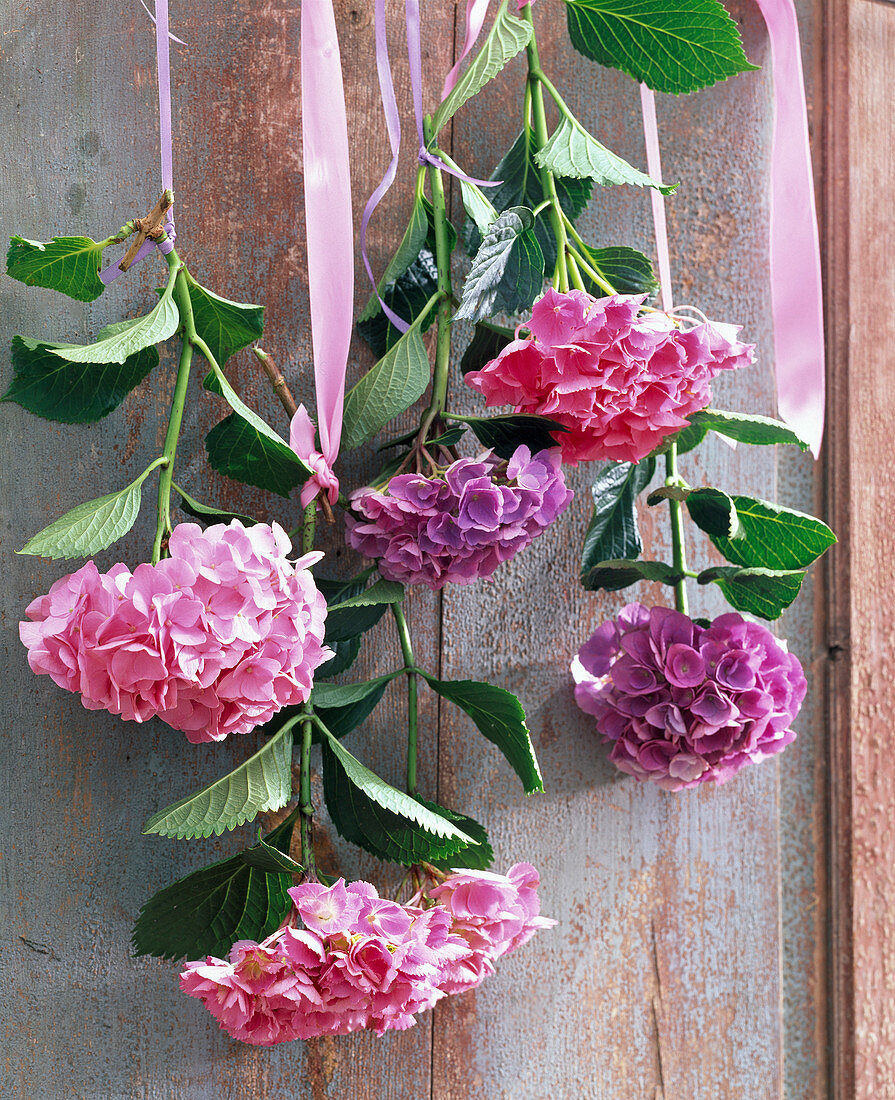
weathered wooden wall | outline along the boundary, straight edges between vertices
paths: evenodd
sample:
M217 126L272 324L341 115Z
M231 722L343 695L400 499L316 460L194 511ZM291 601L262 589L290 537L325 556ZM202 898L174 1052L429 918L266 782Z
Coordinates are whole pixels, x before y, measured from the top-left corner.
M248 743L194 748L162 725L140 727L82 710L77 700L29 674L15 628L23 606L58 575L61 567L10 553L65 508L106 491L158 452L172 375L170 361L123 408L90 429L48 425L3 405L0 462L5 696L2 753L4 882L0 997L5 1021L2 1097L220 1100L341 1097L413 1100L577 1100L770 1100L826 1096L823 970L819 961L825 915L816 866L823 853L821 707L809 712L784 764L750 769L725 788L671 795L617 776L571 697L567 661L588 632L620 602L582 593L575 580L577 550L587 513L586 468L574 475L579 494L566 519L489 585L410 599L420 661L448 676L481 676L518 692L527 706L549 793L526 800L506 766L460 717L426 700L421 768L424 791L474 814L491 828L499 867L526 858L542 870L544 910L561 924L509 959L481 990L450 1001L412 1030L379 1040L366 1035L260 1050L234 1044L177 987L174 966L128 956L131 917L147 895L232 845L231 838L187 844L140 836L139 825L151 811L246 757ZM179 248L200 278L222 294L267 305L267 344L305 399L311 392L298 149L298 7L257 0L174 2L172 16L186 43L174 59ZM34 237L80 230L102 235L145 206L157 190L155 85L149 24L137 4L0 0L0 113L6 138L0 158L0 231ZM751 375L720 385L720 402L772 411L771 347L766 255L770 75L765 69L686 99L659 97L666 177L684 181L669 207L678 299L744 325L762 354ZM631 82L576 58L563 31L561 4L542 0L537 7L544 63L581 117L621 154L644 163L636 91ZM85 339L103 323L141 310L154 284L151 259L90 308L2 281L2 347L14 332ZM372 3L342 0L337 7L354 135L356 212L387 161L372 55ZM452 147L473 174L488 173L519 129L522 69L519 63L454 122ZM774 497L778 473L771 455L716 445L700 466L687 456L686 477ZM648 197L619 190L599 193L585 221L596 238L651 248ZM235 501L237 492L207 470L200 441L221 410L207 397L190 409L182 451L184 481L206 500ZM401 776L399 691L352 741L359 755L395 781ZM458 16L454 4L427 4L425 67L433 96L454 55ZM396 187L375 218L371 251L380 269L407 216L406 198ZM766 60L764 26L751 0L732 3L752 60ZM243 355L232 372L238 388L276 421L278 408ZM803 459L784 467L787 502L811 510L811 466ZM815 658L809 606L787 625L793 646L808 666ZM399 3L390 7L399 100L409 108ZM331 838L345 874L393 875ZM389 667L385 629L366 644L365 671ZM666 548L659 516L643 517L651 547ZM345 482L359 484L370 461L350 457ZM145 521L123 547L136 560L147 537ZM251 501L260 514L282 515L281 505L259 493ZM370 362L359 344L350 369L358 375ZM699 611L719 609L701 590ZM401 179L413 168L409 139Z

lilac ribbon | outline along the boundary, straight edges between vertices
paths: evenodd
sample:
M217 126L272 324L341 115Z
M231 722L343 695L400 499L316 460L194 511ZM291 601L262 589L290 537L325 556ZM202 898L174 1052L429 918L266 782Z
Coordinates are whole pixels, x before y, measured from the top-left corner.
M770 196L770 267L779 414L808 442L817 459L823 434L825 389L824 348L820 254L798 25L793 0L757 0L768 28L774 81L774 117Z
M482 29L489 5L490 0L467 0L466 21L466 27L463 47L459 57L449 72L445 80L442 93L442 100L446 99L456 84L463 61L470 52Z
M323 489L333 502L338 496L338 482L331 468L338 454L342 428L345 380L353 317L354 257L347 118L340 56L332 0L314 0L301 5L302 145L310 308L320 451L315 451L308 413L301 405L292 420L291 438L296 452L315 470L302 492L302 503L306 505Z
M155 0L156 15L153 21L155 25L159 105L161 168L163 190L173 190L173 152L170 61L170 40L168 0ZM176 236L173 214L169 211L165 224L166 239L158 242L146 239L134 257L131 267L149 255L156 246L165 256L173 250ZM100 271L99 276L104 285L108 285L124 273L119 266L119 260Z

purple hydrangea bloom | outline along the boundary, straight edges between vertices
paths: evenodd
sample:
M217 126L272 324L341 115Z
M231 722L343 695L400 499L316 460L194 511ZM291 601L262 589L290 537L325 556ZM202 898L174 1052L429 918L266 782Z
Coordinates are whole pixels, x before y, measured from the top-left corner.
M663 607L648 608L636 603L624 607L616 619L603 623L572 661L576 701L581 709L594 717L604 741L614 743L609 756L620 770L673 791L707 782L724 783L749 762L756 763L780 751L797 736L790 727L806 694L806 681L801 664L767 628L736 613L724 614L704 629L682 614Z
M407 473L393 477L384 492L366 486L351 495L352 509L362 518L348 517L348 543L366 557L379 559L379 571L385 578L408 584L422 583L436 591L448 583L467 584L489 575L544 531L566 507L574 494L565 486L558 449L544 450L533 456L528 448L520 445L506 464L488 451L476 458L462 458L449 465L440 478Z

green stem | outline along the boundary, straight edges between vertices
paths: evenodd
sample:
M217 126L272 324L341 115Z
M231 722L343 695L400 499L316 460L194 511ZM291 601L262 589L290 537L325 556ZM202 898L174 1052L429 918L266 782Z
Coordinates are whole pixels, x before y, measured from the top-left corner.
M397 628L407 676L408 718L407 774L406 781L407 792L412 795L416 793L417 777L418 709L418 687L413 650L408 626L401 603L391 605Z
M581 267L590 277L599 286L608 294L613 295L617 293L615 289L590 263L579 251L570 244L567 244L566 250L570 261Z
M173 479L175 458L182 422L193 352L192 335L195 330L193 314L186 281L185 267L173 249L166 258L169 266L169 278L167 290L173 286L173 297L178 307L183 328L183 340L174 390L163 449L163 456L167 461L159 478L156 531L153 546L152 561L155 565L162 557L164 540L172 531L170 508L170 496Z
M527 48L528 72L528 87L530 94L535 152L544 147L549 139L542 83L543 79L530 4L525 6L520 16L532 26L532 35ZM544 199L551 203L550 221L557 244L557 259L553 279L555 288L561 292L567 292L569 288L569 274L566 255L567 236L554 176L548 168L540 167L539 171Z
M687 569L684 536L682 509L680 501L669 498L668 500L672 539L673 566L676 572L682 574L682 579L675 584L675 606L677 611L688 614L688 602L686 584ZM677 485L680 481L677 465L677 443L672 443L665 455L666 469L665 485Z
M567 249L567 255L566 260L568 268L570 281L571 285L577 289L586 292L586 288L575 260L575 258L571 251Z
M433 377L431 402L421 421L419 437L424 444L429 430L445 407L449 375L451 340L451 253L443 179L441 171L436 166L428 166L429 178L432 195L433 215L436 248L437 286L442 298L438 305L435 356L435 367ZM431 121L427 116L424 124L427 143L433 140Z

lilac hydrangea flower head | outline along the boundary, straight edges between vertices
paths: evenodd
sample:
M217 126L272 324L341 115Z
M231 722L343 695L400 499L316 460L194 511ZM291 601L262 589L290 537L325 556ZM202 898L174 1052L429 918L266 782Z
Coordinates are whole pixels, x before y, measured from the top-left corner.
M475 458L460 458L445 469L441 477L428 477L418 474L400 474L392 478L383 492L369 487L355 491L351 497L352 508L359 517L347 516L348 543L366 557L379 559L379 572L388 579L410 584L422 583L436 591L448 583L467 584L490 575L543 532L567 506L574 494L565 486L558 449L544 450L533 456L528 448L520 445L506 464L488 451Z
M169 557L155 565L141 564L132 572L121 562L102 574L92 561L60 580L26 609L29 620L19 625L32 671L50 676L60 687L79 693L86 709L104 709L139 723L156 716L197 743L246 732L269 719L284 706L306 702L312 688L314 671L332 654L323 644L326 604L308 569L323 555L314 552L294 562L287 557L292 545L279 524L246 526L235 520L203 529L191 523L177 525L169 539Z
M767 628L732 611L703 628L684 615L663 607L648 608L636 603L623 608L616 619L602 623L572 661L576 703L583 711L595 717L598 731L611 746L610 758L620 770L673 791L707 782L724 783L743 767L779 752L797 736L791 727L807 691L802 665Z
M483 395L489 407L510 405L516 412L550 417L567 428L557 439L565 463L572 465L596 459L635 462L651 452L663 439L685 427L688 416L711 403L710 381L722 370L734 369L754 361L753 346L738 341L739 326L709 321L689 326L661 311L640 312L646 296L616 295L597 299L577 289L563 293L550 289L533 307L528 339L512 341L493 361L465 376L466 383Z

